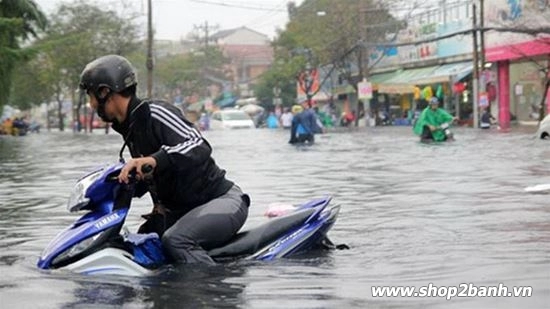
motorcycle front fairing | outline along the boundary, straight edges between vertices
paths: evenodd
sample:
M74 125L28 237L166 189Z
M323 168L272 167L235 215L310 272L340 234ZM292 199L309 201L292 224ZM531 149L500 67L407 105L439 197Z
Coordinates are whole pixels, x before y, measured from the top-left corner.
M41 255L38 262L38 267L42 269L53 269L62 267L95 249L105 242L105 240L119 233L122 226L128 213L129 209L125 208L121 208L108 215L103 215L95 213L88 213L82 217L75 223L63 231L54 238L46 248Z
M37 264L40 269L52 269L61 267L68 264L97 247L114 234L118 234L130 209L122 208L114 210L114 196L120 185L115 181L109 181L109 177L120 170L123 164L117 164L110 167L93 172L81 178L76 185L67 206L69 210L73 212L83 210L91 211L82 216L77 221L57 235L49 244L42 253Z

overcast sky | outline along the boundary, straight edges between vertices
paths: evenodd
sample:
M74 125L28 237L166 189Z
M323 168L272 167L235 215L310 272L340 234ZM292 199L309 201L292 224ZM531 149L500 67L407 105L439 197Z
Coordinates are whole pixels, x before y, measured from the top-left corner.
M153 23L156 33L156 39L169 39L178 40L198 26L203 26L208 23L211 33L220 30L225 30L245 26L274 38L276 27L283 28L288 20L286 8L287 0L164 0L152 0L153 6ZM52 13L59 3L71 3L71 0L34 0L46 14ZM147 0L121 0L131 4L137 12L142 12L144 16L143 25L146 26ZM119 7L120 0L92 0L88 2L115 7ZM303 0L295 0L298 5ZM119 11L120 16L123 13Z

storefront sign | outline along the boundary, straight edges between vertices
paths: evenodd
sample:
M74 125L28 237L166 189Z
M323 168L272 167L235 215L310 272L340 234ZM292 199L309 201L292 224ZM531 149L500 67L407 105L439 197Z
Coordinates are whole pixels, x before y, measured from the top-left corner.
M365 79L363 79L363 81L358 83L358 98L361 99L371 99L372 97L372 84Z
M519 96L523 94L523 85L519 84L516 84L514 88L514 93Z
M489 102L488 95L486 92L481 92L479 95L479 106L481 107L485 107L489 106Z

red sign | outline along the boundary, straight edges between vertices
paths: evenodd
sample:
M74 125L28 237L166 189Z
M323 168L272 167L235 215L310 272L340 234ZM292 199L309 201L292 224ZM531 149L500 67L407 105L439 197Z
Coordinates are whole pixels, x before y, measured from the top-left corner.
M320 85L318 70L314 69L309 72L302 72L299 76L297 86L297 91L298 97L306 97L306 92L311 95L312 95L319 91L319 83Z

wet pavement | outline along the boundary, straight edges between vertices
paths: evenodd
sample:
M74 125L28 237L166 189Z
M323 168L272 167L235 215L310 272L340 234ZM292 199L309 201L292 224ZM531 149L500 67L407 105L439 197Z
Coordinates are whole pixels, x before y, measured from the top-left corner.
M156 278L93 277L44 273L37 270L35 264L40 252L54 236L77 217L66 211L66 201L76 180L95 167L115 162L122 142L118 134L82 134L43 132L22 137L0 136L0 308L11 308L358 308L548 308L550 304L550 208L548 195L524 193L524 187L550 182L550 143L532 138L535 128L529 127L502 133L463 128L455 129L456 143L429 145L419 143L408 127L384 127L335 132L318 136L314 146L292 146L287 144L288 131L267 129L204 132L214 149L214 157L229 177L253 197L248 226L253 226L267 220L263 215L268 205L275 203L300 203L314 197L333 195L333 202L342 206L340 215L329 235L334 242L347 244L351 249L271 262L238 262L209 268L181 267L164 276ZM412 286L419 288L430 284L435 287L494 286L503 285L509 288L521 286L532 287L532 297L457 297L447 301L444 297L372 297L371 286ZM134 204L127 223L131 230L140 225L139 215L149 211L149 200L140 198Z

